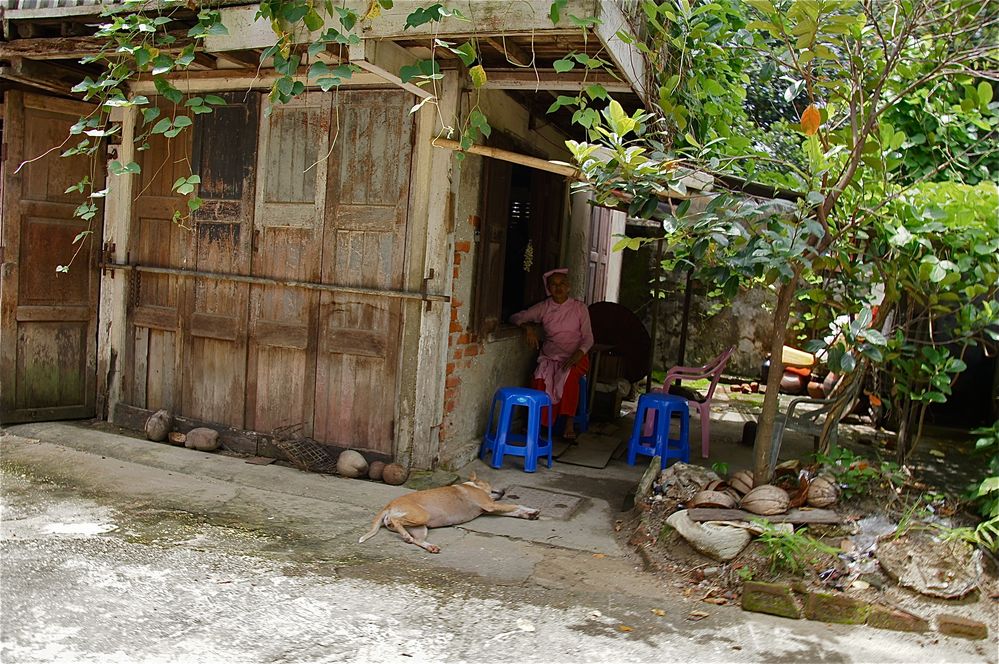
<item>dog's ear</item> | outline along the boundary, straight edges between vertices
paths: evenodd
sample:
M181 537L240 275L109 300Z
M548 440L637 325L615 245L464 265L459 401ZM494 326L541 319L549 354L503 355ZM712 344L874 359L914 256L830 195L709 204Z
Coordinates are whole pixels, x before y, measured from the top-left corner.
M469 477L469 482L474 482L478 479L476 474L475 471L472 471Z

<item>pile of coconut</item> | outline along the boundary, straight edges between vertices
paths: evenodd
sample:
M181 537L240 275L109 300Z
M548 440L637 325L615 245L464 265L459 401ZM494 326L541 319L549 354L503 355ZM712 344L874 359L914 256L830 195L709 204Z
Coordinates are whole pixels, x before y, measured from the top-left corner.
M737 471L724 480L713 471L697 466L677 463L664 470L652 484L649 502L664 503L661 508L672 513L666 520L695 550L716 560L727 561L736 557L762 529L756 521L769 520L775 527L791 531L794 523L839 523L839 517L829 508L838 500L838 487L832 478L821 475L815 476L810 469L799 469L793 461L778 468L772 484L754 486L752 473L747 470Z

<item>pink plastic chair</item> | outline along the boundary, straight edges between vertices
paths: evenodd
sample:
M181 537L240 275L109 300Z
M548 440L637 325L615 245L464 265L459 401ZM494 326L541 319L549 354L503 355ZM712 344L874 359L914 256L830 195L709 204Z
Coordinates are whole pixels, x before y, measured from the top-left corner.
M711 400L717 384L730 356L735 351L733 347L728 349L706 365L698 367L675 366L669 370L664 380L662 388L655 388L652 392L663 392L670 393L670 383L674 380L694 380L706 378L710 378L711 382L706 394L702 396L688 389L676 390L673 393L687 398L689 408L697 411L700 423L701 435L702 457L707 459L709 452L709 429ZM654 424L652 417L647 416L643 426L643 436L651 436Z

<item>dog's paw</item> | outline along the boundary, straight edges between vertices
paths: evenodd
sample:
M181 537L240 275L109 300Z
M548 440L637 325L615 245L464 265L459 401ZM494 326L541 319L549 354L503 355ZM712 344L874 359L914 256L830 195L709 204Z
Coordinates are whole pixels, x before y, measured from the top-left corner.
M540 510L536 509L532 509L527 513L526 518L530 520L537 520L540 515Z
M428 552L436 554L441 552L441 548L436 545L428 544L424 547Z

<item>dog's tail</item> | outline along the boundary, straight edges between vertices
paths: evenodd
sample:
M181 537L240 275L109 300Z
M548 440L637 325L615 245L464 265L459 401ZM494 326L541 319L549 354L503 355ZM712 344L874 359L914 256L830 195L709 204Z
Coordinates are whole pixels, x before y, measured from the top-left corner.
M388 511L387 507L377 514L373 521L371 530L359 538L358 542L362 543L374 536L379 530L384 523L384 519Z

